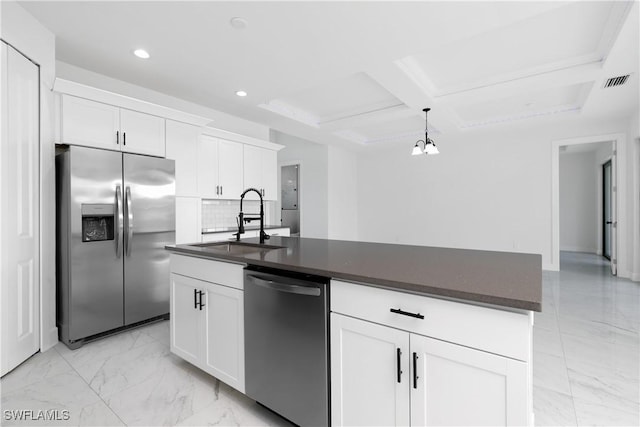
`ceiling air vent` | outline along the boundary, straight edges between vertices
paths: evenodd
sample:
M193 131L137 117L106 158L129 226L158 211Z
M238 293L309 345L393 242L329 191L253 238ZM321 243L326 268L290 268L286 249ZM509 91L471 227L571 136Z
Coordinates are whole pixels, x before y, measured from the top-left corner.
M623 76L613 77L606 80L603 86L603 88L608 88L623 85L627 81L630 76L631 75L625 75Z

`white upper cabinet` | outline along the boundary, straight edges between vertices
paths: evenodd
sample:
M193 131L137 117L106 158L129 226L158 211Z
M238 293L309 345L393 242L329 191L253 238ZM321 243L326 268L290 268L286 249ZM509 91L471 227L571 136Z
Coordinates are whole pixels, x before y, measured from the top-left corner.
M175 160L176 188L176 196L191 197L198 197L198 146L201 127L166 119L166 158Z
M262 193L262 165L261 156L263 148L249 145L244 145L243 149L244 151L244 183L245 189L250 188L254 188ZM245 196L247 199L258 200L259 196L252 191Z
M243 183L243 145L235 142L213 137L208 135L201 135L198 151L198 186L200 197L208 199L233 199L238 200L244 188Z
M272 150L250 145L244 145L244 180L245 188L256 188L262 195L264 200L277 200L277 152ZM260 198L253 192L247 194L246 199L256 200Z
M239 199L241 194L245 187L243 184L243 151L242 144L235 142L222 139L219 139L218 143L219 163L219 172L218 176L220 187L220 198L225 199Z
M72 96L62 95L62 142L74 145L81 145L113 150L119 150L120 108L109 105Z
M125 152L150 155L161 157L165 157L165 119L156 116L125 109L120 109L120 129L122 133L122 138L121 151Z
M165 120L160 117L121 108L98 102L63 94L62 99L62 142L69 144L86 146L161 157L165 157Z
M277 175L278 166L277 163L277 152L273 150L264 149L261 157L262 167L263 196L265 200L278 200Z
M197 175L198 193L202 198L211 199L219 198L220 194L220 187L218 177L218 139L207 135L201 135L198 142L197 161Z

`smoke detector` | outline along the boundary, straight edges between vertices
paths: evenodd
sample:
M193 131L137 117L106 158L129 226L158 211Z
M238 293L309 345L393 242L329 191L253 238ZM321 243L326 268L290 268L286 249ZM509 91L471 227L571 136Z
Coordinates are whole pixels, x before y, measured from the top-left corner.
M619 86L625 84L630 76L628 73L627 75L619 76L610 78L605 81L603 85L603 89Z

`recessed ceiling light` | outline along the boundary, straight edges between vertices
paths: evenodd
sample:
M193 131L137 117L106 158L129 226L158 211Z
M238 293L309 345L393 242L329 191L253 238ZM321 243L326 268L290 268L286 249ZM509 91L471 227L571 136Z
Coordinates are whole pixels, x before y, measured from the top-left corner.
M148 52L146 50L142 49L137 49L132 53L139 58L146 59L150 58L150 56Z
M239 17L233 17L230 21L230 25L235 29L240 30L244 29L248 26L248 22L245 18Z
M240 90L236 92L236 95L240 97L244 97L247 96L247 92L242 90Z

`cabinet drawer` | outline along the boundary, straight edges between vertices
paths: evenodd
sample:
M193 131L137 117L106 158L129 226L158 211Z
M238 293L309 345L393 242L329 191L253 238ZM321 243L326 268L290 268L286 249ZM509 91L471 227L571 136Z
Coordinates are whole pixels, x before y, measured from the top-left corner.
M531 339L530 313L525 312L519 313L411 294L368 286L331 280L331 311L434 338L455 343L525 361L530 361ZM391 309L422 315L422 319L392 312Z
M171 254L171 272L177 274L239 289L243 289L243 265L203 259L194 257Z

